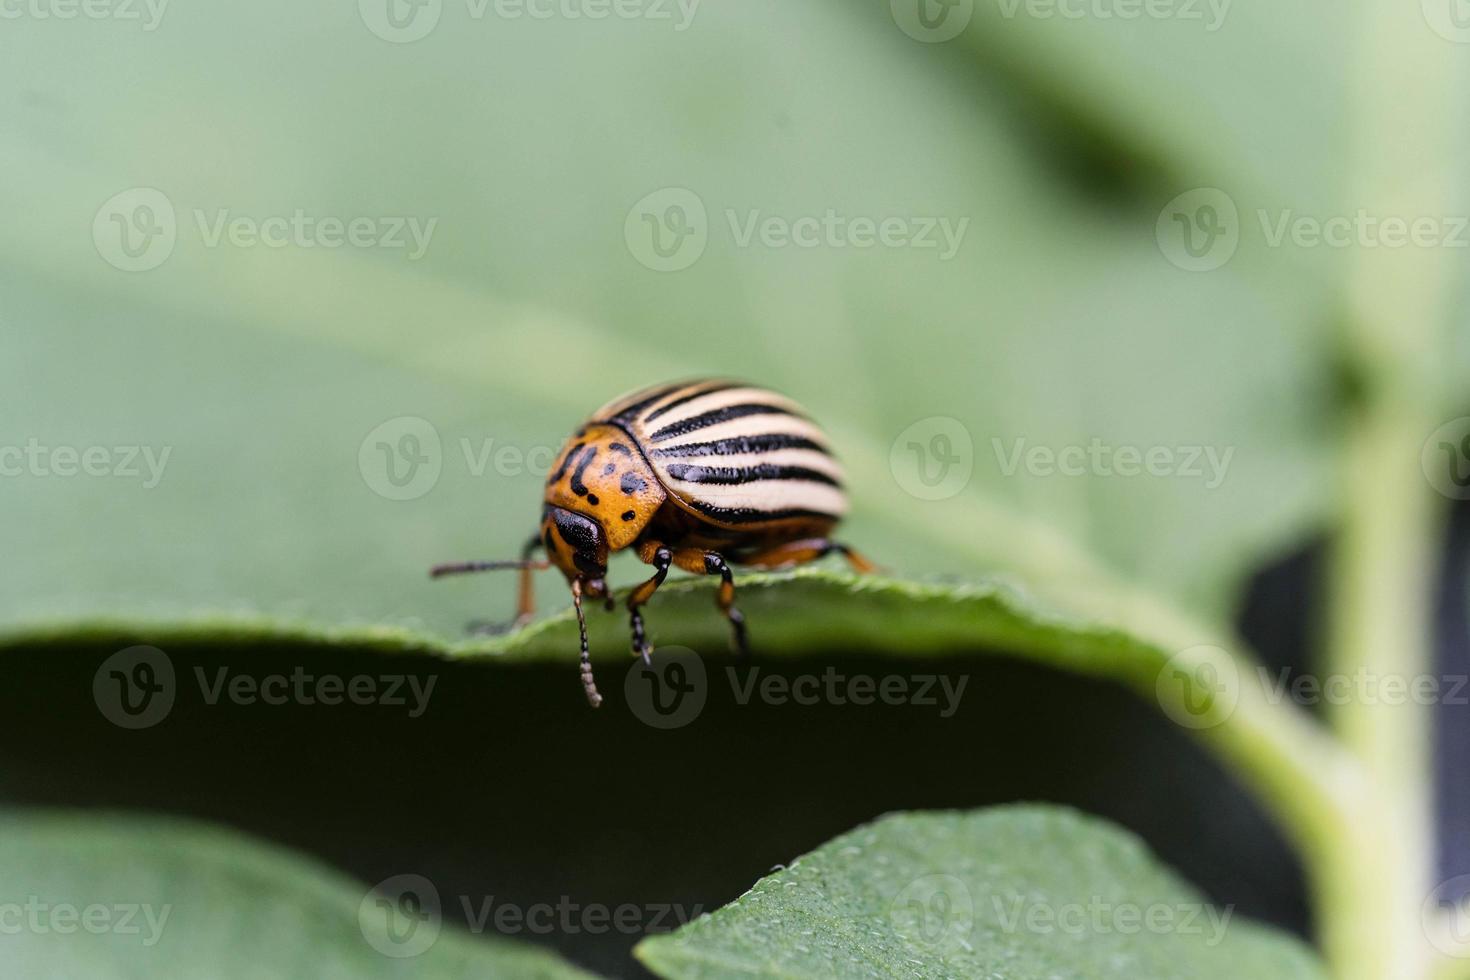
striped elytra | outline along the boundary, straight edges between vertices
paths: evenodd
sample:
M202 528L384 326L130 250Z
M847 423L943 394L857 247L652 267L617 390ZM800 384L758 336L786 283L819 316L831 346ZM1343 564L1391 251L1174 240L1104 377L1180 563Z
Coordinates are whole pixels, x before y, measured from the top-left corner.
M554 566L567 575L580 628L582 681L589 704L602 702L592 677L582 598L603 599L611 610L615 600L605 578L609 554L631 548L654 572L627 592L633 653L648 661L651 650L645 635L641 608L664 580L670 567L720 578L715 602L731 624L733 645L742 657L747 651L744 618L736 608L732 564L784 569L839 552L860 573L872 569L866 560L829 536L847 509L842 470L824 433L797 403L772 391L738 381L711 378L649 387L616 398L593 413L558 452L545 487L541 527L517 561L465 562L435 567L433 575L511 568L522 572L516 626L528 622L534 612L531 572ZM537 550L546 552L545 561L532 558Z

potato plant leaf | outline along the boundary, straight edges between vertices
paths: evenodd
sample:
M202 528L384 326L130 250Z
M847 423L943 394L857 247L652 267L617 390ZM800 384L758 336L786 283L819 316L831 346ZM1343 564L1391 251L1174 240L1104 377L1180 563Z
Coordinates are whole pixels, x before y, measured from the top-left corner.
M844 834L764 879L733 903L670 934L645 938L635 953L656 974L674 980L725 980L729 978L924 978L969 977L1032 980L1082 976L1094 980L1323 980L1323 967L1301 941L1215 906L1158 861L1140 840L1108 823L1053 806L1019 805L976 811L893 814Z
M494 977L509 980L574 980L593 976L532 945L497 937L473 936L443 923L423 879L402 875L370 889L299 855L229 831L187 821L112 814L98 817L52 810L0 815L0 867L4 868L6 927L0 943L0 977L86 977L90 978L308 976L324 980L412 977L442 980Z

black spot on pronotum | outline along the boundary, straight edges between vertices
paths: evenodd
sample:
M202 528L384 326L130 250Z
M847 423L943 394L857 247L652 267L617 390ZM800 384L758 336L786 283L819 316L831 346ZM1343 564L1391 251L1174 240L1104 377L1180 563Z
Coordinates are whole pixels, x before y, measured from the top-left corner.
M596 506L601 502L596 494L588 493L587 498L588 503L593 506Z
M604 466L603 473L605 475L612 475L616 470L616 463L610 462Z
M631 456L632 452L630 448L621 442L611 442L608 448L613 452L620 453L624 455Z
M595 446L587 447L572 473L570 485L573 492L579 496L587 496L588 490L583 478L585 471L595 457L597 450Z
M627 510L621 516L621 520L625 522L630 522L635 519L637 513L633 510Z
M640 492L646 488L647 482L637 473L629 472L623 474L620 483L620 488L624 494L629 495Z
M566 473L572 461L582 449L585 444L579 442L570 449L563 458L561 464L550 476L547 481L548 485L554 484L562 478Z

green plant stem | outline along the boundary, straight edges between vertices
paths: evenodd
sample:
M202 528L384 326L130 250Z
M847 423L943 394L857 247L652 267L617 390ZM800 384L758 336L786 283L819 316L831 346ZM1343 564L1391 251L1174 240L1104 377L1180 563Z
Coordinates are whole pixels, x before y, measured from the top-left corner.
M1432 960L1419 915L1429 890L1433 853L1427 710L1411 698L1400 704L1374 696L1353 698L1335 708L1332 719L1347 747L1362 761L1365 781L1345 833L1328 839L1331 849L1316 869L1322 947L1339 977L1416 980L1431 974ZM1434 509L1418 466L1418 448L1425 432L1417 409L1376 398L1351 433L1344 473L1345 511L1334 559L1328 671L1350 677L1414 679L1431 671L1428 603L1432 585Z
M1432 672L1431 600L1441 508L1418 463L1422 443L1443 419L1438 388L1456 269L1446 248L1370 248L1361 242L1351 255L1343 357L1362 394L1348 428L1341 481L1342 513L1333 556L1325 672L1351 677L1413 679ZM1402 704L1372 693L1336 706L1331 719L1346 746L1362 763L1365 780L1347 833L1327 840L1333 851L1314 867L1322 946L1335 973L1345 980L1423 980L1437 969L1419 912L1434 883L1428 709L1409 698ZM1373 0L1360 7L1355 98L1356 145L1349 187L1352 206L1383 218L1455 214L1462 163L1463 50L1435 34L1415 5Z

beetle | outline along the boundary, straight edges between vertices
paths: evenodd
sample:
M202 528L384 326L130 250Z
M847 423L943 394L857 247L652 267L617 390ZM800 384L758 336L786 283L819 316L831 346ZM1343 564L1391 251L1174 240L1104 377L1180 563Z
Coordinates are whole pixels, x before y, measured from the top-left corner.
M782 570L839 552L859 574L875 567L857 552L829 537L847 509L842 471L823 432L797 403L770 390L729 379L700 379L649 387L621 396L600 408L563 444L546 481L540 530L524 547L520 560L455 562L433 567L431 577L503 569L520 571L517 613L509 628L523 626L534 616L533 572L557 567L568 579L579 627L581 681L590 707L601 705L591 666L583 599L603 599L610 611L615 601L605 579L609 554L630 548L655 571L627 594L633 653L648 663L652 649L647 640L642 609L664 581L671 566L696 574L721 576L715 603L731 625L732 645L739 656L749 655L744 616L736 607L733 565Z

